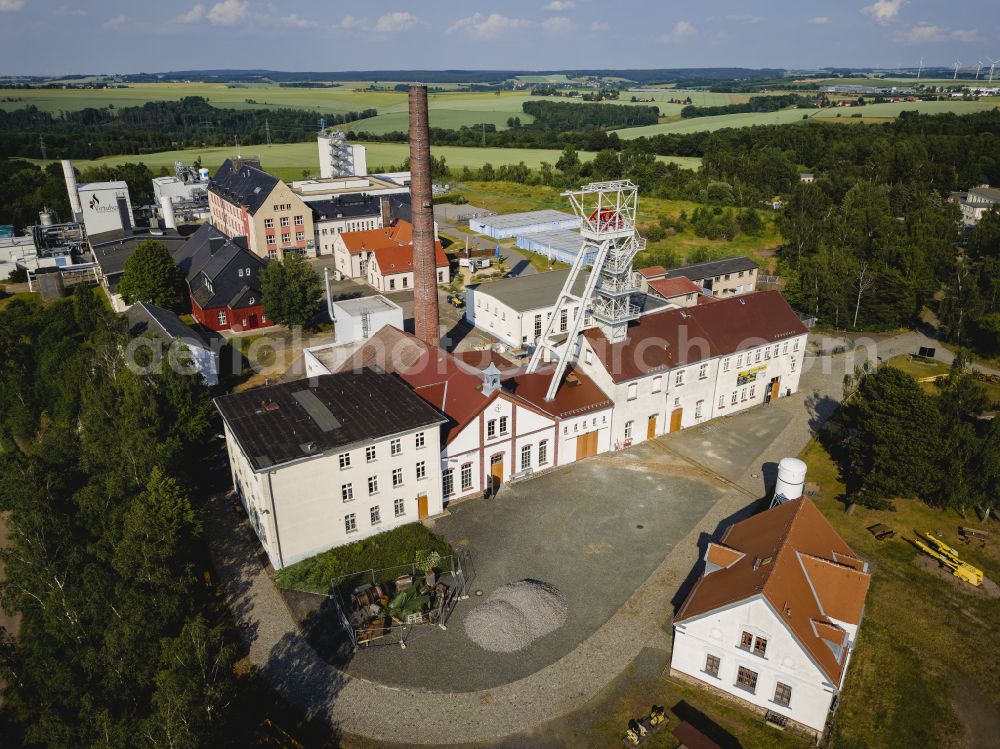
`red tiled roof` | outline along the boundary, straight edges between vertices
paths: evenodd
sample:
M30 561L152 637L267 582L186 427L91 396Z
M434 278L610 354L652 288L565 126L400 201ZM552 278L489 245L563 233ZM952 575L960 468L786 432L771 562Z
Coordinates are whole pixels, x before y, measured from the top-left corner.
M666 299L683 295L700 292L700 287L692 281L684 277L680 277L671 279L665 278L650 280L648 287Z
M502 371L512 366L511 362L506 359L496 352L491 349L473 350L454 354L454 356L466 364L481 370L486 370L491 363Z
M390 226L377 229L349 232L344 232L340 236L350 254L357 254L364 251L372 251L380 248L407 245L412 242L412 226L408 221L400 220Z
M827 643L843 644L839 622L856 625L860 623L870 578L863 565L809 498L801 498L783 504L730 526L721 537L725 546L743 552L745 556L727 567L704 572L675 617L675 622L681 623L761 594L824 673L836 684L840 684L846 657L835 653Z
M382 275L392 275L414 271L413 262L413 244L375 247L372 251L379 270ZM436 267L448 267L448 261L441 244L436 241L435 246L435 253Z
M648 279L661 277L665 277L668 271L662 266L654 266L641 269L638 272L643 276Z
M584 331L584 336L615 382L627 381L646 374L737 352L807 333L806 328L778 291L765 291L719 300L714 303L644 315L629 326L625 340L614 344L609 343L598 327Z

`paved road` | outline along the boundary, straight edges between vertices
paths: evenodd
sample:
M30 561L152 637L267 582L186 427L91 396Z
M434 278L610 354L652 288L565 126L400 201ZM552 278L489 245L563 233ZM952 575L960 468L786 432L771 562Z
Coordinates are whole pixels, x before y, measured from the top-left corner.
M246 625L251 660L276 690L308 715L328 721L332 729L381 741L427 745L483 742L523 732L579 708L602 691L646 648L669 652L671 646L670 615L699 557L701 545L724 526L753 511L754 500L764 494L770 470L782 456L797 455L838 403L844 371L854 369L849 356L807 360L799 393L762 407L655 441L669 455L686 457L692 468L731 486L614 614L594 634L556 662L524 678L492 688L459 693L387 686L346 674L323 661L305 641L263 565L259 548L230 502L219 499L208 524L216 566L237 620ZM908 344L904 342L882 341L878 355ZM420 720L399 720L400 715L420 715Z

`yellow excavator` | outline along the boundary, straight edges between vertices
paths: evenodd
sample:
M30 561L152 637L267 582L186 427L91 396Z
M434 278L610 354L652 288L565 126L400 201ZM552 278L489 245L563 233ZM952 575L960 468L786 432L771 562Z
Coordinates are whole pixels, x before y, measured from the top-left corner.
M960 559L957 550L949 546L928 532L922 534L918 533L914 543L918 548L939 561L945 566L952 570L953 574L960 579L975 586L981 586L983 582L983 571ZM931 544L925 543L922 537Z

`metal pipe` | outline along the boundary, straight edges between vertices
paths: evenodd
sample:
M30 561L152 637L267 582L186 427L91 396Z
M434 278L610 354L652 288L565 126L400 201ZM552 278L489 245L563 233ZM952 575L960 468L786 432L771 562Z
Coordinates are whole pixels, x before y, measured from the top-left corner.
M410 184L411 207L413 230L414 301L415 335L430 346L438 347L440 338L438 298L429 138L427 87L422 85L410 85L409 90L409 144L411 179Z
M62 160L61 162L68 194L71 210L73 214L73 221L78 222L82 221L82 204L80 200L75 171L71 160Z

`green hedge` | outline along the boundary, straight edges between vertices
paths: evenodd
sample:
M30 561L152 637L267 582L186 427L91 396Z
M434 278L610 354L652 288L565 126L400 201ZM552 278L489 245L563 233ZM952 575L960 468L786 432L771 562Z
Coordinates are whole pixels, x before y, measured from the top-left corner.
M417 550L434 550L443 556L453 554L453 550L448 542L419 523L414 522L316 555L281 570L277 576L277 582L280 587L329 593L333 579L361 571L386 568L413 563Z

